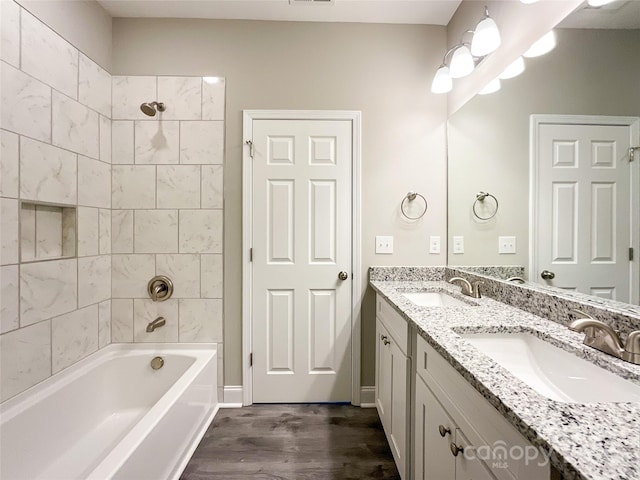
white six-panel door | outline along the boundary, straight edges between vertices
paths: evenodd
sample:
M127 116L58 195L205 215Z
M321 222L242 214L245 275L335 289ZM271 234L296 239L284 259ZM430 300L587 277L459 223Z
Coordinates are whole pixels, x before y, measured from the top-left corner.
M254 120L252 144L252 244L253 402L342 402L351 400L351 231L351 195L352 125L350 121L332 120Z
M543 269L552 272L555 277L545 283L562 288L626 302L633 301L632 282L637 285L637 279L632 278L632 263L629 259L629 249L635 243L633 228L637 229L634 208L637 212L637 179L633 179L635 170L630 163L628 154L633 131L629 125L563 124L538 124L537 135L537 223L531 226L536 230L536 264L532 272L535 281L545 282L541 277Z

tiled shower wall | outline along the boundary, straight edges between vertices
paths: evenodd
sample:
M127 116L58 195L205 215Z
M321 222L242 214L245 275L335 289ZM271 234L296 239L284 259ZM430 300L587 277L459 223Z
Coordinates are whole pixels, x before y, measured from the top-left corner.
M0 328L0 401L11 397L110 343L111 299L111 164L111 75L13 1L1 1L2 17L0 133L1 137L0 167L1 234L0 269L2 286Z
M222 303L224 103L225 80L217 77L113 76L112 227L112 342L218 342L219 386L222 386L222 368L223 314ZM152 302L147 293L147 283L155 275L166 275L173 281L175 289L172 298L163 302ZM150 118L140 111L140 103L156 100L165 103L166 111ZM146 332L146 325L159 316L165 317L167 324L151 333Z

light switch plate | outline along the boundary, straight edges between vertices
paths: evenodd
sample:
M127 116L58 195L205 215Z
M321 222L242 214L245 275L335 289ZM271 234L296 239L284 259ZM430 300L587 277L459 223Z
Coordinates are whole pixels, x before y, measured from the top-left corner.
M441 237L439 236L430 236L429 241L429 253L432 254L440 254L441 252Z
M376 243L375 254L393 254L393 236L376 236Z
M498 236L498 254L516 254L516 236Z
M463 254L464 252L464 237L462 236L453 236L453 254Z

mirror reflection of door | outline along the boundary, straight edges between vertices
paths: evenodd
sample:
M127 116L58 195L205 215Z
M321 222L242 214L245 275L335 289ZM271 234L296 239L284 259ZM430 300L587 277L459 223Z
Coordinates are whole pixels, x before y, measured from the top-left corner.
M614 117L533 115L531 119L532 171L532 262L530 272L540 282L556 287L629 303L638 303L639 280L638 273L638 259L633 259L632 250L638 255L638 226L639 194L638 162L630 162L630 147L637 145L640 119L631 117Z

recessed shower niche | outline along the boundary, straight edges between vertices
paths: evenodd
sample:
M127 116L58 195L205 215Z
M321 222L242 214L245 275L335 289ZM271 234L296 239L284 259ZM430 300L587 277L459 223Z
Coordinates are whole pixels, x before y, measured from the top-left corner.
M21 231L20 238L21 260L25 262L52 259L75 257L77 249L76 220L77 213L75 207L23 202L20 208L20 219Z

